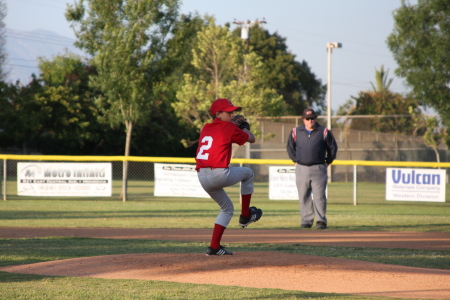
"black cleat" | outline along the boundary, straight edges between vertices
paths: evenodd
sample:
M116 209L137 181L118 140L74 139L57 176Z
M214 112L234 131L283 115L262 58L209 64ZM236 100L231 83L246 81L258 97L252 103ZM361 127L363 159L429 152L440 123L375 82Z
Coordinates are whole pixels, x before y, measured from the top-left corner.
M209 246L206 252L206 256L215 255L233 255L233 253L231 252L226 251L223 246L221 246L217 249L214 249L210 247Z
M253 223L259 220L261 217L263 213L262 210L257 208L253 206L254 207L250 207L250 216L246 218L241 215L239 220L239 224L241 227L245 227L252 223Z
M327 228L327 224L326 223L321 221L317 221L316 225L316 229L325 229Z

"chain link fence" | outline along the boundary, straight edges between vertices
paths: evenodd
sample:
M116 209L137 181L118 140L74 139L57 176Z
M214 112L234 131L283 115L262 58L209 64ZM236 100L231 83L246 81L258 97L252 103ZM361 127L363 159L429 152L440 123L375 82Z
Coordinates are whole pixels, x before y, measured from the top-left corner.
M432 162L438 161L436 153L432 147L427 146L422 136L409 134L405 132L412 132L411 126L405 126L411 116L391 116L332 116L332 132L338 144L339 150L337 154L337 160L397 161ZM262 117L258 119L258 130L260 134L255 144L250 145L249 149L239 149L234 157L239 158L268 159L289 159L286 150L287 139L293 128L303 124L302 118L297 116L276 118ZM450 162L450 152L446 144L442 143L437 148L440 162ZM318 123L327 126L325 117L318 117Z
M69 157L65 160L59 157L55 160L45 156L38 156L38 158L23 156L15 156L11 158L4 157L1 166L1 194L4 200L47 200L51 199L68 200L122 201L122 192L124 157L111 158L107 157L90 157L86 160L82 157ZM18 166L19 162L34 163L95 163L104 162L111 163L112 192L110 196L104 197L89 196L85 197L73 196L56 197L40 196L24 196L18 194ZM328 197L329 203L349 204L371 204L375 203L386 204L386 162L378 167L376 162L350 161L337 160L331 167L331 181L328 186ZM194 166L194 159L170 158L147 158L132 157L128 163L127 201L142 201L158 199L169 201L179 197L163 197L154 195L155 187L155 163L170 164L178 164ZM292 161L282 160L233 159L231 166L243 166L251 168L255 175L255 198L269 199L269 166L293 166ZM447 178L446 199L450 199L450 195L448 187L448 180L450 163L422 165L418 168L434 168L440 167L446 168ZM239 184L226 189L232 199L239 199ZM411 162L410 165L405 164L399 166L405 168L417 168L417 164ZM389 167L396 167L395 161Z

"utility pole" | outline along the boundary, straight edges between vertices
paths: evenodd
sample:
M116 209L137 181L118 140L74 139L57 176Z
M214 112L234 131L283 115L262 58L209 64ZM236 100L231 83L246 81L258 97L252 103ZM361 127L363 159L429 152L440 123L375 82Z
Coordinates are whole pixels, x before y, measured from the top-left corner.
M246 20L248 21L236 21L236 19L235 18L233 24L238 24L241 28L241 39L245 40L247 48L246 49L246 54L249 54L249 36L250 36L249 32L250 28L253 24L256 24L261 27L263 26L261 25L267 23L264 17L262 21L260 21L257 19L254 21ZM244 68L246 71L247 67L245 62Z
M236 19L235 18L233 24L238 24L241 28L241 39L246 40L247 49L247 55L249 52L249 30L252 24L258 24L258 26L262 27L262 23L263 24L267 23L264 17L262 21L260 21L257 19L254 21L246 20L248 21L236 21ZM249 159L251 158L250 151L251 153L250 143L245 143L246 151L246 158ZM246 73L247 68L247 64L248 63L244 62L244 69Z
M241 28L241 37L242 39L247 41L247 49L249 46L249 30L252 24L258 24L261 28L263 23L264 24L267 23L264 17L262 21L260 21L257 19L254 21L246 20L248 21L236 21L236 19L235 18L233 24L236 24L240 26Z

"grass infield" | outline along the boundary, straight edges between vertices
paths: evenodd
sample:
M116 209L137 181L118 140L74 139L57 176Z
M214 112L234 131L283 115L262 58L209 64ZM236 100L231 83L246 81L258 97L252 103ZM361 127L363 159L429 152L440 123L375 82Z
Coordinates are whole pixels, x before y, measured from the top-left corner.
M23 200L0 201L0 226L39 227L110 227L133 228L211 228L218 213L219 209L216 203L210 199L200 198L148 197L140 200L132 200L124 203L119 199L113 200L79 200L61 199ZM440 203L408 202L389 201L360 204L355 206L351 204L335 203L331 200L327 207L327 215L329 227L335 230L413 231L420 232L450 232L450 202ZM253 228L268 229L298 229L300 221L298 200L268 200L256 192L252 198L252 204L264 210L264 222L257 222ZM239 198L230 193L238 212L239 206ZM238 228L237 222L231 221L229 228Z

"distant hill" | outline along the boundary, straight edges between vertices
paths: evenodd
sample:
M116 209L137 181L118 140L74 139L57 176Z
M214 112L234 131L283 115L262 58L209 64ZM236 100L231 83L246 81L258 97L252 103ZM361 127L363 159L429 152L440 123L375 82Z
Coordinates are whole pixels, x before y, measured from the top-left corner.
M76 48L73 44L75 40L73 39L61 36L53 32L45 30L23 31L15 30L7 28L6 33L6 44L5 49L8 56L6 66L9 71L8 78L8 82L15 82L19 80L24 84L28 83L33 73L38 76L39 72L37 58L42 57L49 59L59 54L63 54L67 51L81 56L85 56L82 51Z

